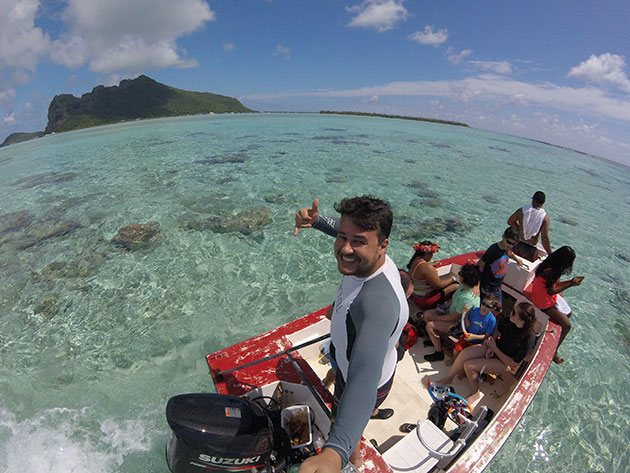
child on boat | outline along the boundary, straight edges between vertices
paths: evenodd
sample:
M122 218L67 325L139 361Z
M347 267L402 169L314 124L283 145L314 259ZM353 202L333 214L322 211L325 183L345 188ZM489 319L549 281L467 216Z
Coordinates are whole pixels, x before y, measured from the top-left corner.
M454 358L464 349L469 346L477 344L481 344L484 340L493 335L496 327L496 319L492 311L494 309L496 300L493 296L485 295L482 298L480 307L473 308L463 315L464 319L464 324L466 331L459 339L455 345L453 354Z
M536 318L535 313L535 308L530 302L521 302L515 305L509 317L502 317L498 325L498 339L491 337L486 338L482 344L469 346L462 351L452 365L446 377L435 382L439 385L448 385L452 383L455 376L463 370L466 375L471 391L466 399L470 406L480 398L479 387L479 378L482 373L501 375L506 372L514 372L535 343L535 336L533 331Z
M481 280L480 285L482 296L486 294L493 295L496 299L499 306L502 306L502 299L501 284L507 272L507 265L509 258L514 255L511 251L513 247L518 241L519 236L517 231L513 227L508 227L503 234L502 240L491 245L480 259L478 265L481 271Z

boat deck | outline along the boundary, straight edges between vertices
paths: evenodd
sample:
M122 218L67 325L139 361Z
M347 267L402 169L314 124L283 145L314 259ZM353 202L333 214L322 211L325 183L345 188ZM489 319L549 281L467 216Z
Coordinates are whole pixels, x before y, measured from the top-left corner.
M426 419L432 401L424 384L425 377L429 376L434 380L445 376L449 368L443 361L430 363L424 360L423 356L433 352L433 348L425 348L422 344L422 338L406 352L402 360L398 363L393 386L385 402L381 407L394 409L394 415L388 420L370 420L364 432L364 438L371 440L376 440L379 452L383 453L398 441L403 438L405 434L400 432L399 427L404 423L415 423L419 420ZM482 396L477 404L484 405L496 412L509 396L511 380L507 379L498 379L492 384L485 382L481 384ZM318 362L321 356L317 355L306 360L322 380L325 376L331 365ZM455 380L452 386L459 395L467 395L469 389L465 378ZM455 424L448 420L445 429L455 428Z

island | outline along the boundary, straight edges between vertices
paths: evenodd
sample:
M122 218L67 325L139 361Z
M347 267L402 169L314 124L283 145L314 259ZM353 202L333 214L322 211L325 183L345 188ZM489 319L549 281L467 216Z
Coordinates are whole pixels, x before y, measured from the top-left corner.
M21 142L30 140L44 136L46 132L40 131L35 132L16 132L9 135L0 146L0 147L18 143Z
M56 95L50 103L48 111L48 123L44 132L22 133L12 133L0 146L5 146L48 134L68 131L131 120L205 114L256 112L248 108L235 98L204 92L195 92L174 88L158 82L144 75L132 79L124 79L116 86L106 87L101 84L79 98L69 94Z
M366 112L344 111L339 111L321 110L319 114L332 114L343 115L360 116L384 118L410 120L450 125L465 127L469 127L468 124L461 122L429 118L409 116Z

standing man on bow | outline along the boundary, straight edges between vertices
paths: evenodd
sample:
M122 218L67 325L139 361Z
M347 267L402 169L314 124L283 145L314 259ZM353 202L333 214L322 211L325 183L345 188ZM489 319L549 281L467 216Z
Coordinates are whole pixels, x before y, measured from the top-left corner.
M408 306L397 267L386 254L393 218L389 203L371 196L344 198L335 208L342 217L338 220L319 216L318 201L314 200L312 209L300 209L296 215L295 235L299 229L312 226L336 237L334 247L338 270L343 276L334 304L331 320L331 354L336 362L335 398L339 399L334 423L321 453L306 460L300 467L300 473L337 473L350 461L358 468L362 463L359 442L368 420L388 418L394 413L392 409L379 409L380 404L385 400L393 383L397 357L396 346L408 317Z
M549 235L550 219L543 207L546 199L545 193L541 191L536 191L532 197L531 204L526 205L516 210L508 219L508 225L516 229L519 234L519 241L513 249L514 253L531 261L535 261L538 256L538 251L536 247L540 238L543 247L549 256L552 251Z

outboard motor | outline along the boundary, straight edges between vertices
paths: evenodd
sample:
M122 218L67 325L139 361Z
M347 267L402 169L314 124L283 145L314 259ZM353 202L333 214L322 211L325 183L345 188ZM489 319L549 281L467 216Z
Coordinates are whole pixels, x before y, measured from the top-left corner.
M228 471L251 472L270 472L276 470L271 466L274 447L274 427L266 410L260 405L245 398L209 393L179 395L171 398L167 404L166 415L168 423L172 430L172 435L166 449L167 463L172 473L224 472Z

